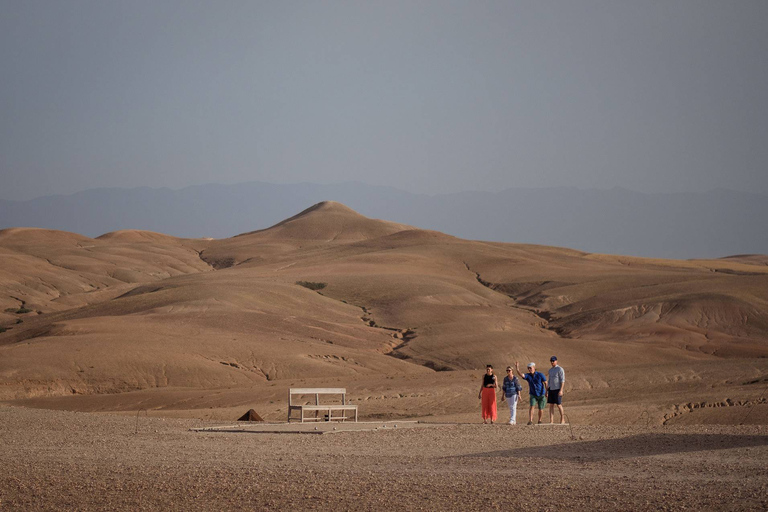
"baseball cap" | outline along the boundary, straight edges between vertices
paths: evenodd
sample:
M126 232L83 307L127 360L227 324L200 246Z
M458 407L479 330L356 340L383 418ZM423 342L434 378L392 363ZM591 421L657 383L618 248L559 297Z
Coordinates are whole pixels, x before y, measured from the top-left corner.
M530 362L527 366L527 367L531 368L529 367L534 367L536 366L534 362Z
M550 361L557 361L557 357L556 356L552 356L550 359Z

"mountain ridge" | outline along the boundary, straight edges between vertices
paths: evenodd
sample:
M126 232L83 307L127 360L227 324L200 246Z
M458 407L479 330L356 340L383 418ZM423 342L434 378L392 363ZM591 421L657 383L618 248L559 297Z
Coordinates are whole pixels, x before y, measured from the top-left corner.
M181 238L225 238L268 228L323 200L336 200L366 216L437 231L467 239L566 247L591 252L680 259L721 257L738 254L768 254L768 235L762 227L768 218L768 198L759 194L720 190L703 193L679 193L647 194L619 188L604 190L558 187L534 189L510 189L492 192L466 192L433 196L358 183L280 185L252 182L243 184L190 186L179 190L142 188L128 189L96 189L67 196L54 196L19 202L0 201L0 228L25 226L49 228L80 233L92 237L123 229L136 229L164 233Z

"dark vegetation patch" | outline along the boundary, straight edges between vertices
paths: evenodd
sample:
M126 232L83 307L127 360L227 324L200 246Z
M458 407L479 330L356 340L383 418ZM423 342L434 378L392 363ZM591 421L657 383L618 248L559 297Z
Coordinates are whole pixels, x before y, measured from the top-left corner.
M300 281L296 281L295 285L296 284L315 291L323 289L327 286L327 283L320 282Z
M220 257L210 256L204 253L206 251L202 251L197 253L201 260L217 270L229 268L235 265L235 259L232 257Z
M207 260L203 259L215 269L218 270L234 267L235 262L234 258L228 257L226 258L215 259Z

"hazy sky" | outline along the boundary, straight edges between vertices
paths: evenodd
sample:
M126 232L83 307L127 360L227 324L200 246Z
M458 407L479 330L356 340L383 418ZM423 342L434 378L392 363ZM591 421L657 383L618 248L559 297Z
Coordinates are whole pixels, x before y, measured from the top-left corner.
M269 181L279 183L361 181L428 193L560 185L603 188L619 186L641 191L703 191L718 187L768 193L768 0L660 1L413 1L214 1L0 0L0 199L19 199L107 186L183 186L213 182Z

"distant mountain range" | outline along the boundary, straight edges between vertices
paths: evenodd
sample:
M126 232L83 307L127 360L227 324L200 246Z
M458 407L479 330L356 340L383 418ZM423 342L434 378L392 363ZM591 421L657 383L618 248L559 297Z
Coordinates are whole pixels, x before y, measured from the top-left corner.
M606 190L587 190L563 187L531 189L509 189L497 192L465 192L432 196L354 182L330 185L306 184L281 185L257 182L230 185L209 184L174 190L166 188L105 188L22 201L0 200L0 227L38 227L76 232L92 237L120 229L142 229L183 237L204 237L221 238L268 227L315 203L326 200L340 201L366 216L404 223L469 239L560 246L592 252L666 258L712 258L737 254L768 253L768 196L720 189L704 193L647 194L617 188Z

